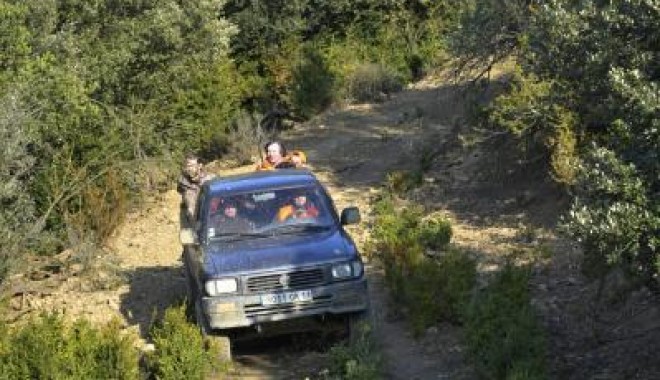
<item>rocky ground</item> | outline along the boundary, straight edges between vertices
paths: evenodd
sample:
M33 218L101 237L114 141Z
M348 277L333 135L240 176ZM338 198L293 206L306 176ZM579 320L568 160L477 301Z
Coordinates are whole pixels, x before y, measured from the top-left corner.
M596 284L585 279L579 271L580 254L574 245L557 237L554 233L559 214L567 207L567 200L542 169L515 153L515 144L504 135L475 133L461 113L465 102L460 87L429 81L408 89L379 104L356 105L333 109L305 124L298 125L281 136L289 148L303 149L308 155L311 168L331 191L338 208L356 204L362 211L365 222L350 230L360 246L366 242L371 218L370 205L390 171L418 168L421 156L428 155L431 164L421 187L412 192L411 198L454 221L453 244L480 258L480 272L486 274L496 269L504 257L515 253L519 260L529 260L532 252L546 252L537 262L531 288L540 319L548 330L549 361L552 379L660 379L660 313L657 300L646 288L630 294L622 277L613 275L604 282L605 300L595 301ZM12 278L10 308L15 321L41 310L61 310L73 317L83 316L99 324L115 318L122 320L126 329L144 337L152 320L167 307L183 299L185 289L178 238L179 195L172 189L154 195L142 208L134 210L117 230L103 253L83 245L52 258L32 261L29 271ZM459 326L441 325L428 329L421 338L413 338L404 320L391 307L377 262L370 262L368 270L374 309L376 338L382 353L386 379L474 379L476 375L465 354ZM323 378L327 364L327 343L319 336L301 336L238 347L232 378L267 379Z

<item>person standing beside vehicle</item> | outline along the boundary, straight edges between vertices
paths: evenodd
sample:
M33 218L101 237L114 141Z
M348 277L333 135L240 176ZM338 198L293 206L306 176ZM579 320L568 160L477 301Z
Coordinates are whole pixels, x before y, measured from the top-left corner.
M185 157L181 175L177 183L177 191L182 195L182 206L183 216L181 222L191 226L193 224L197 198L202 184L213 177L204 172L203 165L199 160L199 157L193 154L189 154Z

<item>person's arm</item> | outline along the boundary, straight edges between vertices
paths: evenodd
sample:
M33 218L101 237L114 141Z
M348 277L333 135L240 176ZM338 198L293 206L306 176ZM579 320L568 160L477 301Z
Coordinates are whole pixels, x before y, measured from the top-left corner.
M312 204L310 204L306 211L308 216L311 217L315 218L318 217L319 213L319 210Z
M192 223L194 219L194 214L196 205L197 197L197 193L196 189L187 188L182 195L187 217L190 222Z
M285 205L287 206L282 207L278 212L276 219L281 222L284 221L289 218L293 215L294 210L293 206L289 205Z

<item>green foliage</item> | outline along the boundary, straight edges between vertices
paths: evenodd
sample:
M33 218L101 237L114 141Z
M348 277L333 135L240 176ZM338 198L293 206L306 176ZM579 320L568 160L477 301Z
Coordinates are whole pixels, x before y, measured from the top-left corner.
M224 133L247 88L227 54L230 37L236 29L219 16L222 0L199 0L182 3L172 0L157 0L145 2L79 1L20 2L11 0L0 5L2 35L12 39L0 38L3 52L0 61L0 90L7 94L11 88L24 113L29 114L32 136L31 149L35 162L27 182L29 194L48 231L60 239L60 247L46 246L40 250L56 249L62 247L67 215L90 215L98 197L105 208L122 211L119 194L136 194L140 193L127 178L135 179L134 169L140 167L142 161L157 157L180 156L183 151L206 149L218 133ZM93 234L102 238L112 231L112 223L91 220L87 225ZM111 179L111 173L122 173L122 178ZM102 191L110 184L111 192Z
M404 290L413 330L417 334L423 333L426 328L442 321L446 321L458 324L462 323L463 314L476 278L476 262L463 252L453 249L436 261L431 259L425 259L417 265L411 273L406 276Z
M168 308L165 312L163 319L157 324L153 325L150 334L155 346L155 352L148 357L148 366L152 374L158 379L205 379L217 365L213 359L219 356L213 352L213 345L206 351L204 340L198 327L186 319L186 304Z
M430 248L437 249L446 249L451 237L451 227L449 221L442 219L431 219L423 220L421 210L414 208L395 209L394 199L384 198L375 205L376 219L372 236L376 242L374 250L385 265L386 280L394 298L403 304L408 310L408 314L415 333L422 333L428 326L443 320L459 323L467 300L476 278L476 261L459 250L451 249L437 259L426 257L425 250Z
M488 74L494 65L518 53L520 47L525 45L526 38L525 33L530 22L530 10L532 6L529 1L523 0L506 1L496 0L471 0L459 7L459 21L457 26L450 35L449 46L451 50L458 59L457 75L479 79Z
M421 170L415 171L395 171L388 174L386 180L386 188L388 192L400 196L413 189L420 186L423 180L423 174Z
M500 48L498 41L514 48L504 52L514 54L522 72L513 82L510 91L497 99L490 109L490 120L494 125L519 133L525 139L532 137L549 147L548 163L558 181L577 187L567 232L584 242L588 267L619 263L640 269L634 270L648 285L657 286L658 233L660 173L660 105L658 77L657 38L651 37L660 34L660 11L655 0L632 0L613 2L579 2L556 0L536 4L522 1L499 7L496 0L477 0L467 12L457 33L456 51L480 67L489 67ZM619 190L603 192L604 182L611 189L635 188L637 200L621 199ZM615 176L607 180L601 169ZM620 168L632 168L627 172Z
M0 285L11 269L14 262L18 261L25 252L23 250L28 237L38 232L38 226L35 226L36 218L34 201L27 190L27 186L33 173L34 157L29 151L29 147L34 141L34 135L30 129L30 115L17 101L13 92L9 92L0 99L0 202L1 206L0 211Z
M604 148L596 148L585 157L578 169L579 173L576 189L576 198L563 225L566 232L580 241L584 248L585 258L589 265L585 265L584 270L593 275L604 275L606 268L612 266L621 266L645 279L653 278L658 268L658 249L660 241L656 232L660 230L660 216L653 200L648 198L644 182L634 166L621 161L612 151Z
M448 220L440 218L426 218L420 225L419 235L420 243L426 247L436 250L442 250L447 247L451 239L452 233L451 224Z
M43 314L21 327L12 330L3 327L9 333L3 337L0 347L0 378L7 379L47 378L52 379L139 379L138 355L131 339L122 332L119 323L113 322L100 329L93 328L88 322L79 321L70 326L66 325L62 317L56 314Z
M570 184L574 181L575 174L574 165L576 158L575 117L571 111L558 104L554 95L557 90L557 84L550 81L540 80L533 75L525 76L517 70L511 81L509 91L497 97L489 107L488 118L490 123L511 132L520 139L524 149L529 151L548 150L549 165L556 180L563 183Z
M330 373L327 379L356 380L374 380L382 378L381 371L382 363L382 359L378 353L377 345L372 335L371 326L365 325L360 327L360 330L356 340L350 344L335 346L330 350Z
M346 94L347 98L354 101L361 102L384 100L383 96L399 91L402 87L403 81L395 71L383 65L377 64L364 64L357 67L346 79Z
M366 100L373 99L373 91L366 96L357 92L361 90L358 84L368 83L373 87L375 83L386 83L359 79L367 74L357 72L359 66L370 65L381 68L378 77L387 79L388 86L392 84L399 89L403 81L421 78L427 68L442 60L445 44L442 36L457 19L459 5L439 2L394 0L387 2L368 0L326 2L315 0L277 1L250 1L230 0L224 8L225 14L241 31L232 40L232 55L242 67L257 77L264 77L263 87L254 93L255 99L262 107L271 107L273 103L283 104L298 110L295 96L285 89L292 84L295 95L298 80L291 77L291 66L300 60L300 47L312 44L324 57L324 61L337 82L334 88L340 92L335 98L345 97Z
M302 60L294 69L292 75L292 103L302 116L308 118L318 113L326 108L332 102L334 78L323 56L312 47L308 45L303 51L303 56Z
M543 332L536 320L536 316L530 302L528 288L529 270L508 264L496 276L492 283L473 298L468 307L465 319L465 330L468 347L484 377L491 379L543 379L547 377L545 358L545 340Z

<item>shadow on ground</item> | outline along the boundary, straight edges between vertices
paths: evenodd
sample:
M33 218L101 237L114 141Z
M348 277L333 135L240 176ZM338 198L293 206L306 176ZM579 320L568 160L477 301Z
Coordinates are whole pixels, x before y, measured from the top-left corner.
M181 266L173 267L157 266L159 267L142 267L126 273L129 280L129 292L121 298L120 310L130 324L135 324L139 326L141 336L147 336L152 322L161 318L168 307L182 302L186 295L186 285L184 273Z

